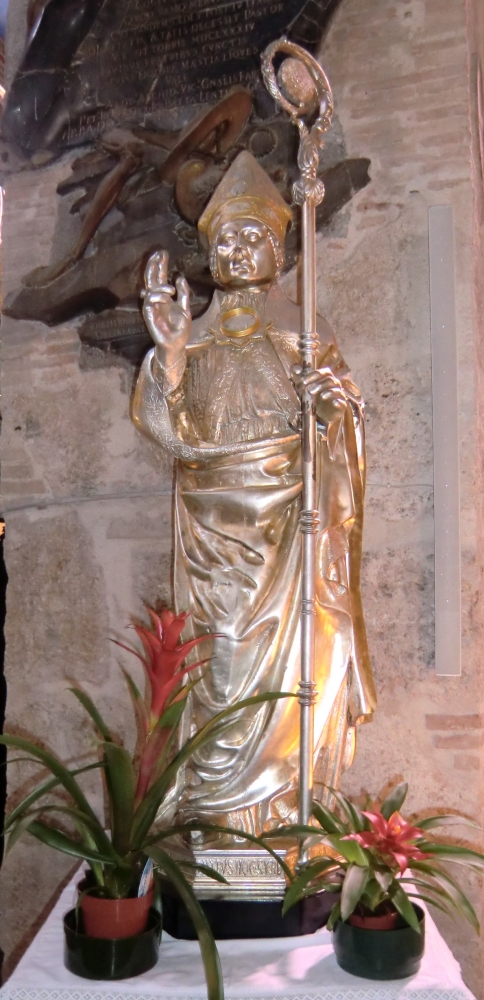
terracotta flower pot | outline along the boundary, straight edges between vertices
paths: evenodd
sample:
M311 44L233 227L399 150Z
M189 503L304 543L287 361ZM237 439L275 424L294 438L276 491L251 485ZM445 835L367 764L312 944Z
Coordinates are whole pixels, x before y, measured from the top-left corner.
M381 930L383 931L395 929L399 916L398 912L395 910L381 914L361 915L355 912L348 918L348 922L353 926L370 930Z
M115 940L116 939L132 937L145 931L148 921L149 911L153 903L154 892L152 890L144 896L135 898L115 899L102 898L88 893L83 896L80 902L82 913L85 933L91 937Z

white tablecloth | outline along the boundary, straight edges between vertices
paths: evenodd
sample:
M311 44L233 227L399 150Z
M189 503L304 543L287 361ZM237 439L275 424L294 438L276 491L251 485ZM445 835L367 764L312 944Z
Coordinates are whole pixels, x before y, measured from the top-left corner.
M227 1000L328 1000L435 1000L473 1000L473 996L463 983L459 965L440 935L431 917L426 915L426 947L421 969L416 976L397 981L377 982L354 977L339 968L334 957L330 933L324 928L311 935L282 939L266 939L223 941L218 943ZM177 941L164 932L157 966L142 976L123 981L103 982L84 980L67 971L63 964L63 936L62 917L75 903L77 877L63 892L52 912L8 981L0 991L0 1000L141 1000L206 1000L206 989L198 942Z

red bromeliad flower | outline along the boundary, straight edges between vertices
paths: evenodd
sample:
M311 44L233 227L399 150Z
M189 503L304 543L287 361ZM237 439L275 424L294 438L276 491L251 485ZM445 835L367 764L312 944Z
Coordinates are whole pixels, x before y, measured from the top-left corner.
M189 614L184 612L177 615L171 609L165 609L159 614L148 608L155 631L137 624L133 626L144 647L144 655L116 640L112 640L119 646L136 656L142 663L149 678L151 690L151 700L147 716L145 736L139 759L138 770L138 777L134 801L135 809L139 806L156 776L158 764L173 732L173 725L158 725L168 706L184 697L182 677L208 661L200 660L190 666L182 667L183 662L190 651L203 639L215 637L210 634L200 636L179 644L180 637Z
M159 615L151 609L148 609L154 627L154 631L140 625L133 626L145 649L145 655L141 655L131 648L117 641L117 644L135 655L141 660L149 678L151 689L151 700L148 731L151 732L163 715L170 698L180 685L182 677L206 661L200 661L182 669L182 664L189 652L201 641L213 636L206 634L179 644L179 640L189 614L185 612L176 615L171 609L164 609Z
M342 838L342 840L353 840L359 843L361 847L371 849L380 855L385 863L397 864L402 876L405 872L411 859L418 860L425 860L429 855L422 853L412 841L423 838L425 834L422 829L412 826L404 820L398 812L394 812L387 821L379 810L373 812L363 811L363 815L368 819L372 828L371 831L350 834Z

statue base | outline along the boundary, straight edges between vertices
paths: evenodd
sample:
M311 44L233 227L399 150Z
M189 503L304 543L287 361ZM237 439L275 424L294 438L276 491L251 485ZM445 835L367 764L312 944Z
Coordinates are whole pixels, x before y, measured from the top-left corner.
M216 940L243 938L264 938L297 936L312 933L326 923L335 900L333 895L324 891L302 900L282 916L282 904L286 886L284 874L277 862L266 851L243 848L237 849L218 849L194 850L195 860L214 869L226 878L229 884L225 885L197 872L194 878L193 887L206 916ZM182 901L169 884L163 884L162 896L163 918L163 929L174 938L193 940L196 935L191 919ZM279 850L279 854L289 862L285 850Z
M274 857L262 849L253 849L242 845L239 847L195 849L193 853L196 862L210 867L226 879L228 884L220 883L200 872L196 872L192 885L199 900L209 900L213 899L236 900L255 899L259 901L279 900L285 895L286 881L283 870ZM278 848L278 855L288 864L287 849Z
M323 891L299 902L282 917L282 906L283 898L261 900L248 898L230 899L216 898L200 900L201 905L216 940L290 937L311 934L326 923L335 901L333 894ZM165 886L162 893L163 929L175 939L195 940L197 936L190 917L181 899Z

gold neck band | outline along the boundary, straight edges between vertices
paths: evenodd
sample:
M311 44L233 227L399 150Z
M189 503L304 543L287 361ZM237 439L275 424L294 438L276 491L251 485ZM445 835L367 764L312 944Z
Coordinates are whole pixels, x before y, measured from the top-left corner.
M222 315L220 323L222 333L229 338L240 338L247 337L257 332L261 325L261 319L255 310L248 306L239 306L228 310ZM238 320L238 317L246 317L251 319L252 323L244 327L239 328L228 325L234 320Z

